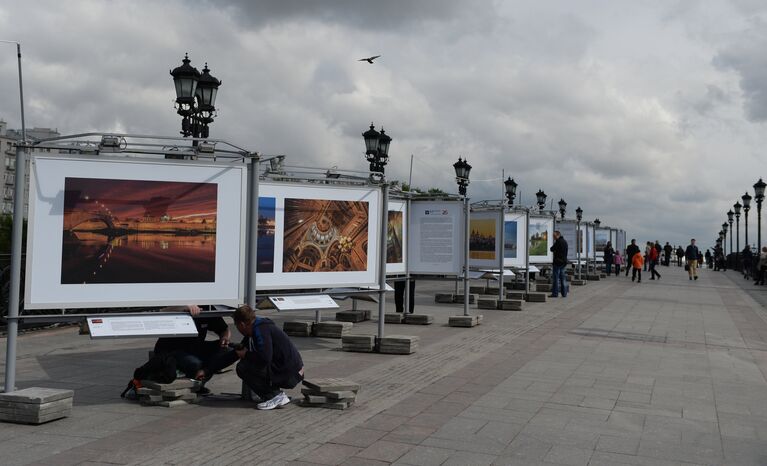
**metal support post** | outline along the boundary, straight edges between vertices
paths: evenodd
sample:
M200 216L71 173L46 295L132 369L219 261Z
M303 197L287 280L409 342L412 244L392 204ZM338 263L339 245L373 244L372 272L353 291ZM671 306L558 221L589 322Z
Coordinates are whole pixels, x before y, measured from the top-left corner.
M403 314L406 312L410 313L410 303L414 296L411 296L410 289L411 278L409 268L409 261L407 257L407 251L403 251L405 259L405 273L406 277L403 310ZM405 227L405 231L409 233L410 229L409 219L411 206L410 197L406 201L406 212L407 214L403 220ZM411 156L411 176L412 174L412 154ZM387 221L388 223L388 216Z
M14 186L14 204L12 234L11 263L11 277L8 310L7 337L5 392L15 391L16 353L16 344L18 332L18 323L21 279L21 270L24 210L26 166L25 146L17 146L15 159L16 167Z
M580 226L580 220L577 223L576 245L577 259L577 269L578 279L581 280L581 258L582 240Z
M19 91L22 133L21 146L17 146L15 157L14 202L11 251L11 271L8 310L6 362L4 392L10 392L15 390L16 367L16 344L18 332L18 323L21 277L21 270L25 191L26 169L26 136L20 42L16 42L17 50L19 85Z
M525 263L525 295L526 297L530 290L530 264L529 260L530 238L529 233L530 213L530 209L526 207L525 212L526 224L525 241L526 243L525 248L526 252Z
M736 252L735 250L736 258L735 256L736 264L736 269L740 271L741 270L742 270L741 264L739 256L740 252L739 237L739 217L738 215L736 222Z
M247 246L248 256L246 277L247 289L246 291L247 303L251 308L255 308L256 304L256 286L258 242L258 234L259 226L258 222L259 210L259 164L260 158L258 154L254 153L250 160L250 165L248 173L249 181L248 217L249 225L246 242Z
M464 236L464 265L463 276L464 282L463 286L464 312L464 316L469 316L469 266L468 261L469 257L470 213L469 199L468 196L464 195L464 211L465 215Z
M384 327L386 304L385 306L386 292L386 264L388 216L388 203L389 187L388 183L384 181L381 185L381 214L379 234L379 288L378 294L379 294L378 312L379 316L378 327L378 339L384 338Z

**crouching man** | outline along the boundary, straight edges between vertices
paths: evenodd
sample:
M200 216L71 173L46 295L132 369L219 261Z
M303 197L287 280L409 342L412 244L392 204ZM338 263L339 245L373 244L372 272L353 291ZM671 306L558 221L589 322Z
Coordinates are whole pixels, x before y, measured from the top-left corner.
M243 347L235 350L237 356L240 360L236 368L237 374L252 391L258 395L261 401L256 407L261 410L268 410L283 406L291 402L281 388L293 388L303 380L303 363L300 354L287 335L280 329L270 319L256 316L254 311L249 305L242 305L233 314L233 320L240 333L244 336Z

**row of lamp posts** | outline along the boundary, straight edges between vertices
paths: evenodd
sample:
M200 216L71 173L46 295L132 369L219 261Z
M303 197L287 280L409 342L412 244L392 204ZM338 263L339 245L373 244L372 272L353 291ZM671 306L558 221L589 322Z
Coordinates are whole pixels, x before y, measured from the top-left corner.
M755 195L752 197L747 191L741 198L742 204L738 200L727 213L727 221L723 223L716 240L717 245L722 248L724 256L727 257L727 248L726 239L729 233L730 240L729 247L729 253L734 255L735 265L740 268L740 241L739 224L742 211L744 215L745 226L744 233L745 246L749 247L748 232L748 216L751 206L752 199L756 201L757 211L757 255L761 250L762 246L761 237L761 211L762 203L765 198L765 189L767 185L761 178L753 185ZM733 235L732 228L734 222L736 227L735 236L735 244L733 248Z

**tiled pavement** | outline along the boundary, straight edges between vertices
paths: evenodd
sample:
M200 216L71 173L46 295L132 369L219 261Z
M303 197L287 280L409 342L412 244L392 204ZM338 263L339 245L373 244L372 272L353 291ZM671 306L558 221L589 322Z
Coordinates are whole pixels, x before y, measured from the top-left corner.
M679 268L661 268L662 280L633 284L622 276L575 288L568 298L541 304L526 304L522 312L484 311L485 324L469 330L445 327L448 315L461 313L461 306L434 306L432 297L435 291L452 288L452 284L418 281L418 310L435 314L436 323L428 327L387 325L387 334L420 334L422 348L411 356L340 353L337 340L297 338L310 376L345 376L364 384L357 406L348 411L290 408L259 413L241 401L221 398L207 400L204 405L180 409L143 408L117 399L117 394L152 342L144 341L91 341L70 329L26 335L21 339L18 381L23 386L64 386L76 388L76 404L72 418L37 427L0 424L0 456L3 464L282 464L408 464L412 465L549 464L592 465L767 464L767 312L745 291L735 275L703 271L699 281L690 283ZM239 392L236 376L230 373L214 378L212 388L218 392ZM355 324L355 332L375 332L375 323ZM280 314L275 320L295 317Z

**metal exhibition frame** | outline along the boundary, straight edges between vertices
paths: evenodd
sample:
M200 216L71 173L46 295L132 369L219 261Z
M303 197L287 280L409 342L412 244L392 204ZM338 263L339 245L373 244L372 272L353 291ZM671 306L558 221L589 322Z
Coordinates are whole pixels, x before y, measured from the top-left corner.
M468 265L469 255L469 234L470 208L468 196L456 195L446 193L438 194L431 194L410 192L408 199L408 217L413 216L413 202L419 201L434 202L452 202L461 201L464 214L464 224L462 252L463 253L462 264L463 269L461 274L464 284L464 296L468 296L469 284L469 269ZM456 292L458 275L450 274L420 273L413 273L410 266L412 255L408 253L407 268L407 274L408 280L412 280L414 276L419 279L429 279L433 280L446 279L452 279L456 281ZM464 299L464 315L469 316L469 298ZM409 243L414 237L413 233L409 233L408 240ZM409 232L412 232L410 220L408 220ZM409 283L407 289L409 293Z
M53 314L19 315L19 304L21 280L22 232L25 192L25 159L29 150L42 149L52 153L65 153L95 156L104 155L179 160L207 160L220 163L235 162L239 163L248 162L247 205L247 232L245 241L246 265L244 276L246 302L254 308L257 300L256 283L259 179L266 178L295 183L377 187L381 190L381 216L378 233L379 249L378 288L345 291L344 295L357 295L379 293L379 321L378 336L383 338L386 288L386 242L388 211L388 182L382 177L376 180L371 180L368 173L335 169L331 170L308 167L291 167L291 173L285 172L281 164L273 164L280 169L266 169L263 174L259 164L277 159L281 162L284 156L265 157L222 140L92 132L58 137L32 142L22 141L16 148L15 198L12 243L10 298L7 320L8 328L6 360L5 391L13 391L15 387L16 351L19 321L50 322L67 322L80 320L95 314ZM114 316L144 314L148 311L110 313ZM208 311L206 315L226 315L232 312L226 311ZM294 293L286 292L281 295L307 295L319 293Z

